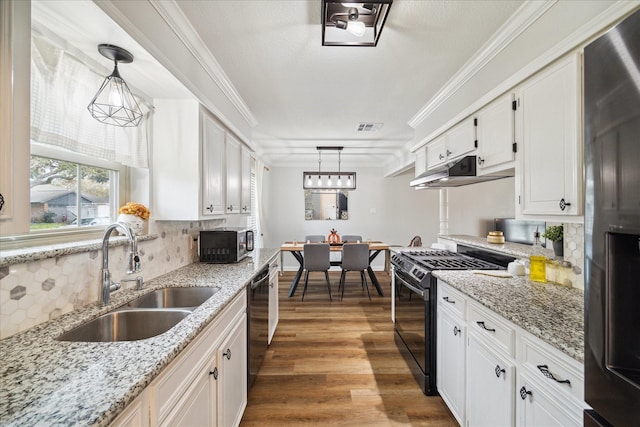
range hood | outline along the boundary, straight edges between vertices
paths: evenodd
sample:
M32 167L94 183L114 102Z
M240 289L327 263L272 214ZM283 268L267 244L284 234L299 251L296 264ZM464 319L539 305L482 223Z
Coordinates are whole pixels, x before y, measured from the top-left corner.
M446 165L442 168L425 172L410 182L410 186L417 189L430 188L438 188L455 187L493 180L510 177L514 176L513 169L498 173L479 176L477 174L477 167L476 156L467 156L453 163Z

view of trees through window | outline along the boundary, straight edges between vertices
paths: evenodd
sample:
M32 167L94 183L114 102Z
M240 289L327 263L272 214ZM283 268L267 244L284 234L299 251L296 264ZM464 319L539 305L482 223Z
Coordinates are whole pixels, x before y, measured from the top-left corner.
M112 207L117 199L113 189L117 171L55 159L36 156L31 156L30 165L30 186L31 230L51 229L103 225L111 222Z

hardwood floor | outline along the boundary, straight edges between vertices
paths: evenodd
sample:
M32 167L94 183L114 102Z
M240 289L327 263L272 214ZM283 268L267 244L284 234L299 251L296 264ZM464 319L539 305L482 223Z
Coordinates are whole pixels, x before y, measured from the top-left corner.
M377 274L386 296L378 296L371 284L372 302L361 288L358 273L348 273L344 301L340 302L338 291L339 273L330 272L334 300L330 303L323 273L311 273L305 301L301 302L302 282L293 298L286 296L294 274L288 271L280 279L280 318L278 328L264 360L255 383L248 396L248 404L240 426L396 426L400 425L423 426L457 426L456 422L439 396L425 396L420 390L394 342L393 325L390 319L390 278L384 271Z

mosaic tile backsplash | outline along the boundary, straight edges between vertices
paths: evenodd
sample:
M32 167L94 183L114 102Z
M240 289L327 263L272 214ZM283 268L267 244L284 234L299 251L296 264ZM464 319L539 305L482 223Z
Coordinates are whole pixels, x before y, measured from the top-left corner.
M98 300L98 288L102 259L102 250L84 252L0 267L0 339L4 338ZM138 242L141 257L142 273L133 276L141 275L146 281L191 263L197 261L197 244L192 240L200 231L226 225L224 219L217 220L186 222L159 222L151 221L149 233L158 235L157 239ZM109 250L109 267L113 280L118 282L126 276L128 246L115 246ZM122 282L124 289L135 287L135 282Z

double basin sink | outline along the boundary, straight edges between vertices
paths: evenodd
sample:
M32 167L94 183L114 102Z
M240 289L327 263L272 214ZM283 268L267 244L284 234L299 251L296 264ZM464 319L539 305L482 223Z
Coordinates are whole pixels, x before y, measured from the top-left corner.
M199 306L220 290L220 287L193 287L183 288L173 287L156 290L141 296L125 305L85 323L63 334L55 339L63 341L100 342L131 341L145 339L162 334L170 329L186 317Z

